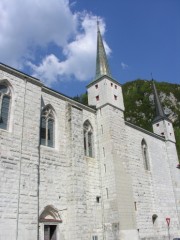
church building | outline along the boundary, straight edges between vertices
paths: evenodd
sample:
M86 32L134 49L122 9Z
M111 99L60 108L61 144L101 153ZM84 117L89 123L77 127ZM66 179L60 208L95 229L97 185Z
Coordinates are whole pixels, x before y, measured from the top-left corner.
M165 116L154 81L152 81L156 110L156 117L152 123L153 133L125 121L124 116L124 104L121 84L113 78L111 74L100 31L98 26L97 37L96 77L87 87L88 97L88 107L66 96L47 87L39 80L0 63L0 184L0 240L168 240L180 236L180 171L177 167L178 159L172 122Z

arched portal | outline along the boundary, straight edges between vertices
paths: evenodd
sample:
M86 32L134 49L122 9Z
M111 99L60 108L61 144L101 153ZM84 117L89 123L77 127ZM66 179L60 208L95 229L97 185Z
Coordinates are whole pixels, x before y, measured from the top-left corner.
M58 229L59 223L63 222L62 221L59 213L58 210L51 205L47 205L49 206L46 206L40 215L39 221L40 223L41 231L41 235L43 240L58 240Z

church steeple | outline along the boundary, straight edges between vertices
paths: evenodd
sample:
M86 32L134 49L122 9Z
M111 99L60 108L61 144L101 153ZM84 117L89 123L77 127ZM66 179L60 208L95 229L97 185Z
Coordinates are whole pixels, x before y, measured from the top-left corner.
M165 138L167 140L169 140L175 142L175 139L174 132L171 120L168 119L165 114L162 107L158 94L155 84L154 80L152 80L152 85L154 96L155 105L156 111L156 115L153 121L153 125L152 123L153 128L153 132L158 135Z
M152 85L154 96L155 106L156 112L156 116L154 120L155 121L157 121L161 119L167 119L167 117L166 117L161 104L157 91L154 80L152 80Z
M97 22L97 48L96 65L96 74L95 79L97 79L102 76L106 75L110 77L111 77L111 75L106 54L102 38L101 33L99 27L99 22Z
M96 72L95 79L87 85L88 97L88 104L91 106L95 106L97 109L107 105L110 105L115 107L124 111L124 104L122 90L120 83L115 80L111 77L111 75L105 50L101 34L99 27L99 25L97 22L97 46L96 67Z

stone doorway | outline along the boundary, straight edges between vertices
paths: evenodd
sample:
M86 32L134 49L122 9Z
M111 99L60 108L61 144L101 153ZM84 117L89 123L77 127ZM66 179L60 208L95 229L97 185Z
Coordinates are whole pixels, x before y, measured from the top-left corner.
M40 215L39 220L39 230L40 240L59 240L60 238L60 223L62 223L61 217L60 217L58 209L51 205L49 205L45 207Z
M44 240L57 240L57 225L44 225Z

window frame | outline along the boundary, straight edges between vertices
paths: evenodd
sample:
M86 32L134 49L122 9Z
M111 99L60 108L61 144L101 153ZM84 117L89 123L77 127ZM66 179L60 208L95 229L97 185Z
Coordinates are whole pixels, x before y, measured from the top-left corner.
M5 128L1 126L1 123L0 125L0 129L3 130L8 131L10 126L11 109L12 99L12 92L11 88L9 84L3 81L1 83L0 81L0 86L5 86L3 87L7 88L6 92L3 93L3 90L2 93L0 89L0 121L2 118L2 113L3 105L3 101L6 97L7 98L9 99L8 104L8 109L6 115L7 113L7 118L6 118L7 120L5 124L6 126ZM4 103L5 105L8 103Z
M55 116L53 108L49 105L48 105L44 107L41 113L41 117L40 132L40 145L43 146L53 148L55 148ZM49 127L49 123L52 122L52 129ZM43 119L45 120L44 123L45 123L43 126ZM51 140L51 136L52 134L52 138ZM41 136L43 135L44 137Z
M150 171L150 164L149 160L148 147L146 141L143 139L141 143L142 155L143 159L144 167L145 170Z
M93 129L91 123L90 124L89 120L86 120L83 125L83 131L84 147L84 155L87 157L94 158L94 142Z

